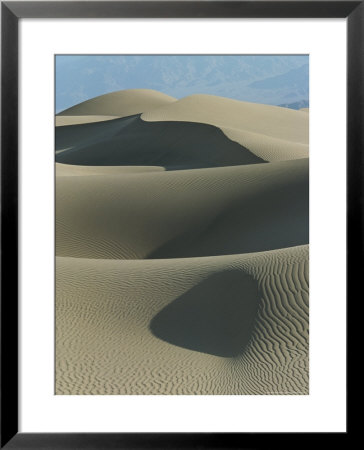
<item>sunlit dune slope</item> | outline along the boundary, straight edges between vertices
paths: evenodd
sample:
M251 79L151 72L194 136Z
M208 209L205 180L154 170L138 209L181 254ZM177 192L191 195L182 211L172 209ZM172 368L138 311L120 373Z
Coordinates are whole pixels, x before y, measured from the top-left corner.
M129 174L133 173L156 172L164 171L165 169L159 166L89 166L73 165L58 163L56 163L56 177L67 176L79 176L102 175L108 175L125 173Z
M101 122L115 119L115 116L97 115L57 115L55 118L55 123L56 127L84 124L90 123Z
M96 97L76 105L57 114L57 116L106 116L123 117L143 112L174 102L177 99L157 91L146 89L131 89L113 92Z
M263 159L271 161L302 158L308 157L308 114L303 112L281 107L246 102L208 95L193 95L142 114L141 118L146 121L184 121L210 124L220 128L228 137L246 147L255 154Z

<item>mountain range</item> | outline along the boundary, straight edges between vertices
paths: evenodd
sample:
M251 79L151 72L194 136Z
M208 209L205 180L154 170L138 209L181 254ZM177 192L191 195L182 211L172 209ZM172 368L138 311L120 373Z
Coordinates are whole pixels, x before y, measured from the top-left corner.
M282 105L295 109L308 106L309 90L309 68L307 55L56 55L56 113L93 97L114 91L134 88L154 89L177 98L184 97L195 93L215 95L239 100L276 105Z

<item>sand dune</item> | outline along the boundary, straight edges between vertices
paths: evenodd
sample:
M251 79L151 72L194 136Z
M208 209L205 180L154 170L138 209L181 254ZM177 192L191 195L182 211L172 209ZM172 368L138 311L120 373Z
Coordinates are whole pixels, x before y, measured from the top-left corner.
M108 94L76 106L57 116L56 149L56 394L221 394L308 395L308 113L203 95L196 95L179 100L152 91L136 90Z
M256 104L207 95L193 95L144 113L140 117L146 121L184 121L204 123L218 127L231 139L243 145L259 157L264 158L270 155L272 161L308 157L308 115L303 112L275 106ZM277 141L284 142L284 148L280 149L279 159L275 152L267 152L267 139L272 139L274 144Z
M67 109L57 114L57 116L106 116L123 117L144 112L176 101L176 99L163 93L147 89L132 89L114 92L96 97Z
M158 166L90 166L72 165L66 164L56 163L56 177L71 176L79 176L102 175L108 175L126 173L160 172L166 170L162 167Z
M308 239L308 160L301 160L246 166L179 171L121 174L111 173L106 176L58 177L56 183L57 200L56 205L56 218L57 226L56 241L57 255L90 258L111 258L122 259L190 257L261 251L305 244Z
M199 258L123 261L57 257L57 368L56 391L60 394L308 394L308 285L307 246L255 254Z
M63 115L59 115L55 117L55 123L56 127L57 127L82 124L98 122L106 121L115 119L115 116L101 115L67 115L61 116Z
M188 169L206 167L216 167L260 163L264 161L242 146L227 138L220 129L210 125L187 122L165 122L149 123L142 120L138 115L111 121L67 127L56 128L56 161L61 163L77 165L107 166L145 165L162 166L168 169Z

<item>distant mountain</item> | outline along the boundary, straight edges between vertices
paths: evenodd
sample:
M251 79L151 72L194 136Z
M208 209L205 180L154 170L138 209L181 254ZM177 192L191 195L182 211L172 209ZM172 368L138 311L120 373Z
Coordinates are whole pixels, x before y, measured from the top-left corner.
M292 88L303 89L308 92L309 66L310 65L306 64L298 68L293 69L283 74L271 77L266 78L262 80L256 81L250 84L249 86L254 88L263 89L281 89Z
M131 55L73 56L62 55L56 57L56 113L95 96L118 90L137 88L154 89L178 98L197 93L209 94L254 102L272 104L291 103L308 97L308 56L300 55L281 56L261 55L143 55Z
M302 108L308 108L309 106L309 101L307 100L303 100L299 101L287 104L283 104L279 105L279 106L288 108L296 110L298 110Z

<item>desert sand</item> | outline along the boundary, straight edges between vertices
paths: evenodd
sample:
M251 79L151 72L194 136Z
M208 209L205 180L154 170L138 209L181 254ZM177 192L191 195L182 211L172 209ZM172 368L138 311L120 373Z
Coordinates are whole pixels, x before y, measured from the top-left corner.
M309 393L308 340L308 178L308 111L296 111L285 108L244 102L206 95L194 95L178 100L155 91L129 90L104 95L77 105L56 115L56 394L139 394L300 395Z

